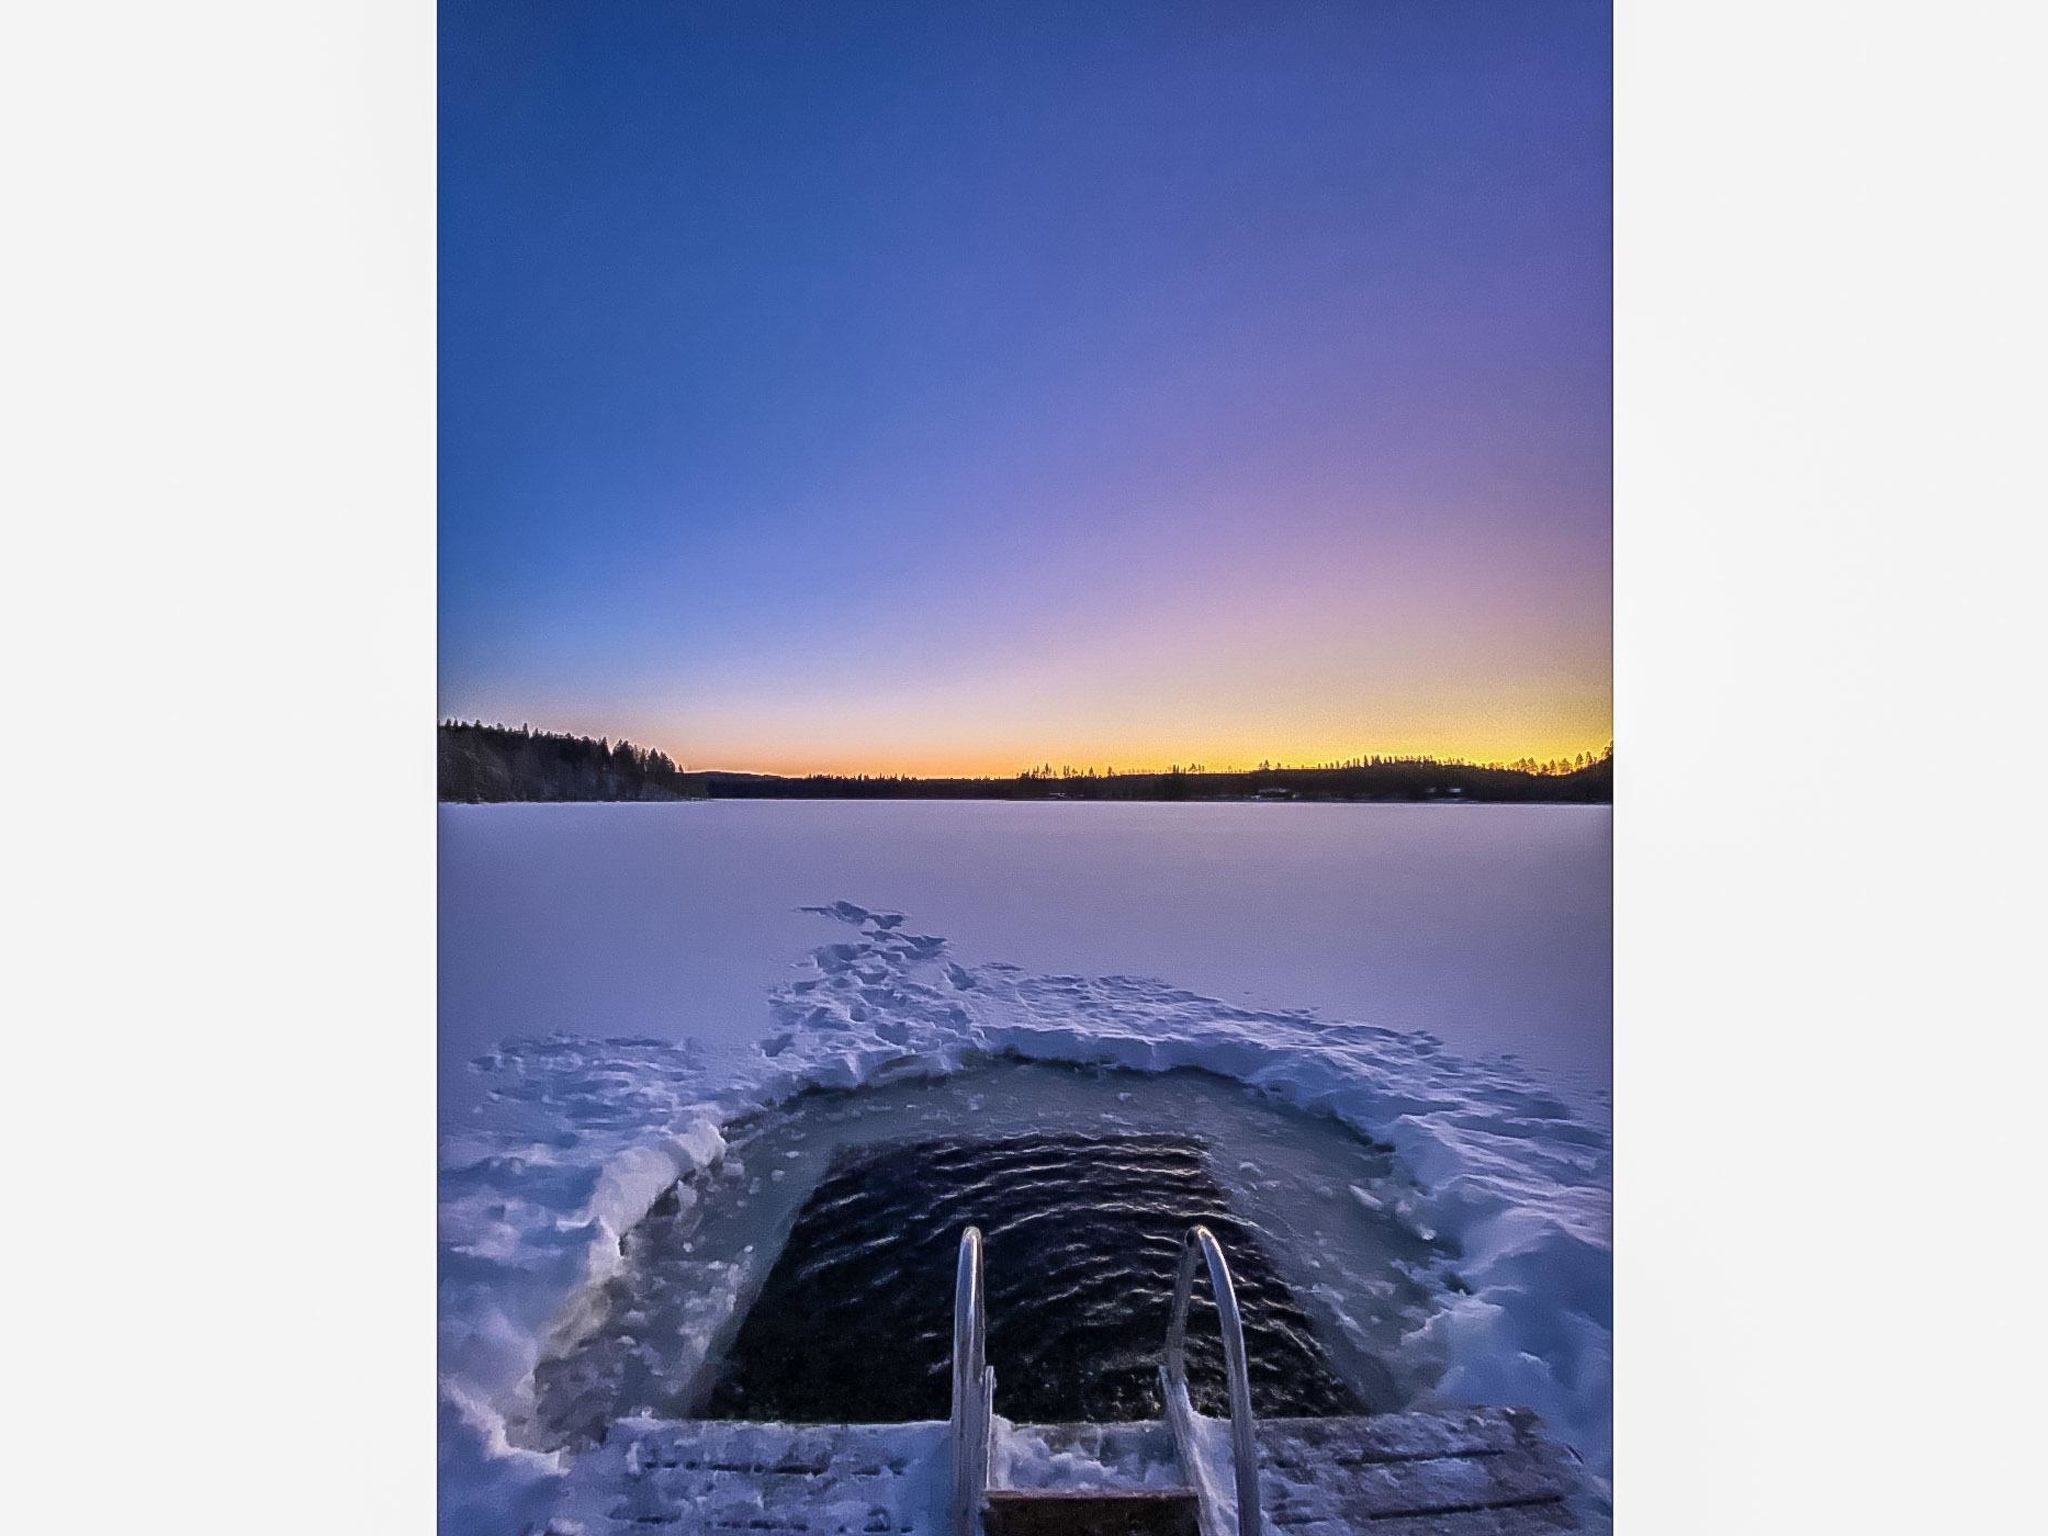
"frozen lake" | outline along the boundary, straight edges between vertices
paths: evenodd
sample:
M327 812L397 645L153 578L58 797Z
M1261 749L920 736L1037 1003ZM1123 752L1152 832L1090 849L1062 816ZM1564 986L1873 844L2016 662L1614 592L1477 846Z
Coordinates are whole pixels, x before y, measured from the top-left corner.
M798 908L841 900L902 913L967 963L1005 961L1035 972L1147 976L1246 1007L1314 1010L1321 1017L1431 1032L1468 1057L1511 1053L1593 1119L1604 1119L1610 1077L1610 811L1609 807L728 801L690 804L443 806L440 813L440 1018L444 1092L451 1111L474 1089L462 1063L506 1039L554 1032L698 1039L730 1051L770 1032L768 997L830 927Z
M1123 1137L1113 1146L1199 1159L1204 1180L1153 1180L1161 1265L1200 1190L1274 1266L1273 1329L1330 1366L1337 1389L1379 1403L1533 1406L1603 1479L1610 1464L1609 810L1588 807L727 802L698 804L444 807L441 813L441 1337L444 1518L542 1516L575 1454L623 1412L681 1412L709 1391L787 1394L803 1383L750 1369L743 1322L821 1179L893 1142L948 1157L975 1138ZM955 1240L951 1214L895 1217L940 1245ZM984 1216L1000 1254L1004 1224L1036 1219L996 1199ZM949 1201L946 1191L876 1176L878 1189ZM1072 1343L1053 1328L1017 1347L1057 1353Z

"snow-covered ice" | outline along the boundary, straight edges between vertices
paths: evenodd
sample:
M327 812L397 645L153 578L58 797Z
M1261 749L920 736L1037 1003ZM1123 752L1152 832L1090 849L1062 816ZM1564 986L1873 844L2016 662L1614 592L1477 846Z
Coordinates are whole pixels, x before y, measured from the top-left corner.
M700 1040L709 1051L744 1055L770 1026L763 999L819 937L800 907L841 897L910 916L963 967L1003 960L1034 972L1156 976L1210 997L1430 1033L1469 1057L1516 1053L1543 1081L1598 1118L1610 1079L1610 809L1597 806L724 801L689 805L446 805L440 810L441 1030L444 1093L451 1105L477 1086L465 1063L509 1038L572 1033Z
M1602 1471L1608 1455L1610 1177L1606 1138L1507 1062L1473 1062L1424 1036L1286 1011L1247 1009L1145 978L1032 974L1000 963L962 968L939 939L841 901L828 910L846 928L773 997L776 1029L751 1059L732 1063L668 1041L557 1037L508 1045L475 1064L485 1098L471 1125L449 1128L442 1145L442 1355L444 1511L452 1528L468 1528L467 1512L544 1509L563 1455L518 1448L507 1428L531 1418L534 1365L596 1324L595 1297L620 1262L620 1237L671 1185L718 1162L731 1121L815 1087L843 1088L961 1072L996 1058L1078 1063L1154 1074L1187 1067L1233 1079L1392 1145L1412 1180L1395 1198L1419 1234L1443 1234L1459 1257L1435 1276L1441 1301L1411 1339L1415 1350L1443 1360L1436 1401L1532 1405Z

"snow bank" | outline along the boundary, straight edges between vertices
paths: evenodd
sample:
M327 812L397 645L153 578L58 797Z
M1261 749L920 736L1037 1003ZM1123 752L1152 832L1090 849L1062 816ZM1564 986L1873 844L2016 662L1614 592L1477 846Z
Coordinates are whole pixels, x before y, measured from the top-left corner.
M1610 1461L1611 1175L1607 1138L1508 1062L1464 1059L1427 1034L1321 1020L1306 1012L1247 1009L1137 976L1033 975L1008 964L959 965L941 938L908 932L902 915L840 903L813 910L846 924L850 936L822 946L770 1002L776 1029L747 1060L715 1063L685 1044L562 1037L510 1044L474 1064L487 1090L472 1125L443 1140L441 1336L444 1528L468 1530L470 1510L539 1510L560 1458L517 1448L532 1407L532 1367L592 1326L596 1289L619 1262L619 1238L666 1190L722 1156L721 1124L814 1087L843 1088L955 1072L1001 1056L1157 1073L1187 1067L1230 1077L1394 1146L1412 1180L1397 1214L1456 1251L1429 1276L1442 1301L1411 1344L1444 1363L1435 1402L1529 1405L1604 1478Z

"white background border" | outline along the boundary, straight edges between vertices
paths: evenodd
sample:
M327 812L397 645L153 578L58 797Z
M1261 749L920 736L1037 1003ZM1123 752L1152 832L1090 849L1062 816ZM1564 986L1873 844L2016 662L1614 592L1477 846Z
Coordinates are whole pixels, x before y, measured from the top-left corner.
M23 7L0 40L7 224L4 457L9 1096L11 1516L21 1528L403 1533L432 1526L433 9L417 3ZM1617 1509L1625 1532L2011 1529L2042 1424L2040 725L2043 387L2042 11L2026 4L1629 3L1617 19Z
M2042 11L2023 5L1636 4L1617 16L1617 1518L1631 1531L1993 1531L2017 1528L2044 1416L2041 1281L2041 855L2043 422Z

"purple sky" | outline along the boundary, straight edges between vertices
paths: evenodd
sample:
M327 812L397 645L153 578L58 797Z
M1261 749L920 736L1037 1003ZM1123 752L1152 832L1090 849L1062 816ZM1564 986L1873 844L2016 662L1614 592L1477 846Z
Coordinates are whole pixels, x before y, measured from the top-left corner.
M1540 758L1602 747L1609 739L1609 42L1606 4L1509 3L567 6L448 0L442 8L442 711L637 739L699 767L1009 772L1038 761L1121 767L1299 761L1397 750Z

